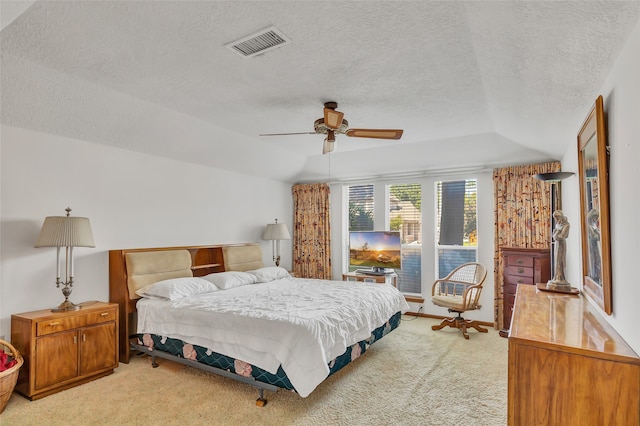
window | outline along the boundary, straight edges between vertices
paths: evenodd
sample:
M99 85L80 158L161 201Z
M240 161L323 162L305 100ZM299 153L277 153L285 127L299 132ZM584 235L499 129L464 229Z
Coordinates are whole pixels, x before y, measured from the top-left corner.
M389 220L389 231L400 231L402 247L401 256L402 265L400 270L396 271L398 275L398 289L405 293L421 294L421 268L422 246L422 215L421 211L422 199L422 189L420 184L397 184L389 186L389 198L388 202Z
M477 211L476 206L477 180L467 180L436 182L437 210L436 249L437 253L438 277L443 278L456 267L464 263L477 261Z
M374 184L369 184L367 185L359 185L349 186L349 198L348 202L349 212L349 231L370 231L374 230Z
M460 178L448 181L434 181L426 178L417 183L401 183L378 181L344 186L349 198L345 201L343 213L349 225L342 239L346 242L343 261L348 265L348 247L349 231L378 231L387 230L400 232L402 245L402 268L395 271L398 275L398 287L400 291L410 296L429 293L434 279L445 276L456 267L464 263L477 261L477 213L476 204L477 180ZM424 253L422 244L425 234L429 236L428 244L435 244L435 250L428 246L429 259L423 259ZM423 228L423 218L428 218L428 226L436 228ZM422 211L423 200L427 200L425 206L429 205L427 213ZM434 215L428 214L433 210ZM433 242L431 235L436 238Z

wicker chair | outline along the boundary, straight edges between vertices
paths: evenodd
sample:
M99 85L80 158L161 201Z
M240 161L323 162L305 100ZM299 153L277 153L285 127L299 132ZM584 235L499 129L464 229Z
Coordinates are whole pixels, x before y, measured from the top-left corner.
M478 263L466 263L456 268L446 277L435 281L432 288L432 301L435 305L447 308L450 313L457 313L457 316L452 318L446 318L438 325L432 326L432 330L438 330L448 326L455 328L460 329L465 339L469 339L467 328L473 328L480 332L488 332L488 330L482 327L476 321L464 319L461 314L466 311L478 309L480 308L479 302L483 284L487 274L486 268L482 265Z

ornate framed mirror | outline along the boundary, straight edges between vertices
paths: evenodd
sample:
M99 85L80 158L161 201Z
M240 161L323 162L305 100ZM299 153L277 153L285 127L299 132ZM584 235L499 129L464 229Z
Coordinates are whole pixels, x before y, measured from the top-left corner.
M578 157L580 192L580 213L581 221L583 290L607 314L612 314L611 281L609 206L608 164L608 152L605 121L602 96L599 96L584 123L578 134Z

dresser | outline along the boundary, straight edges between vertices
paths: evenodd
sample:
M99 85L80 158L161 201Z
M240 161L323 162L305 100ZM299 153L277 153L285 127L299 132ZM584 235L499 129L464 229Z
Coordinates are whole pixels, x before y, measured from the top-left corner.
M29 399L34 400L112 373L118 364L118 304L95 302L81 303L82 309L75 311L53 312L49 309L12 315L11 320L11 343L23 355L24 363L20 370L15 390Z
M503 247L501 248L503 259L503 327L499 334L503 337L507 337L511 321L513 307L517 285L522 284L534 285L537 283L545 283L551 279L550 253L550 249L517 248Z
M640 358L606 321L591 303L580 295L566 295L541 291L534 286L518 285L508 344L508 425L578 425L582 426L619 425L640 425Z

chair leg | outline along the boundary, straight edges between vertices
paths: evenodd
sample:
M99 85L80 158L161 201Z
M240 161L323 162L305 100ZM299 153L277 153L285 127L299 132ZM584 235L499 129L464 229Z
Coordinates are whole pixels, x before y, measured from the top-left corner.
M456 324L456 318L446 318L442 320L441 324L432 326L432 330L439 330L443 328L449 326L447 327L459 328Z
M466 320L462 319L459 323L460 329L464 338L467 340L469 339L469 336L467 332L467 325Z
M488 329L482 327L477 321L473 320L466 320L467 326L467 327L471 327L475 329L479 332L481 332L488 333Z
M437 325L432 326L432 330L439 330L445 327L450 327L460 329L464 338L468 340L469 336L467 330L469 328L473 328L479 332L487 333L488 329L481 327L477 321L473 320L465 320L458 312L458 316L453 318L447 318L443 319L441 323Z

